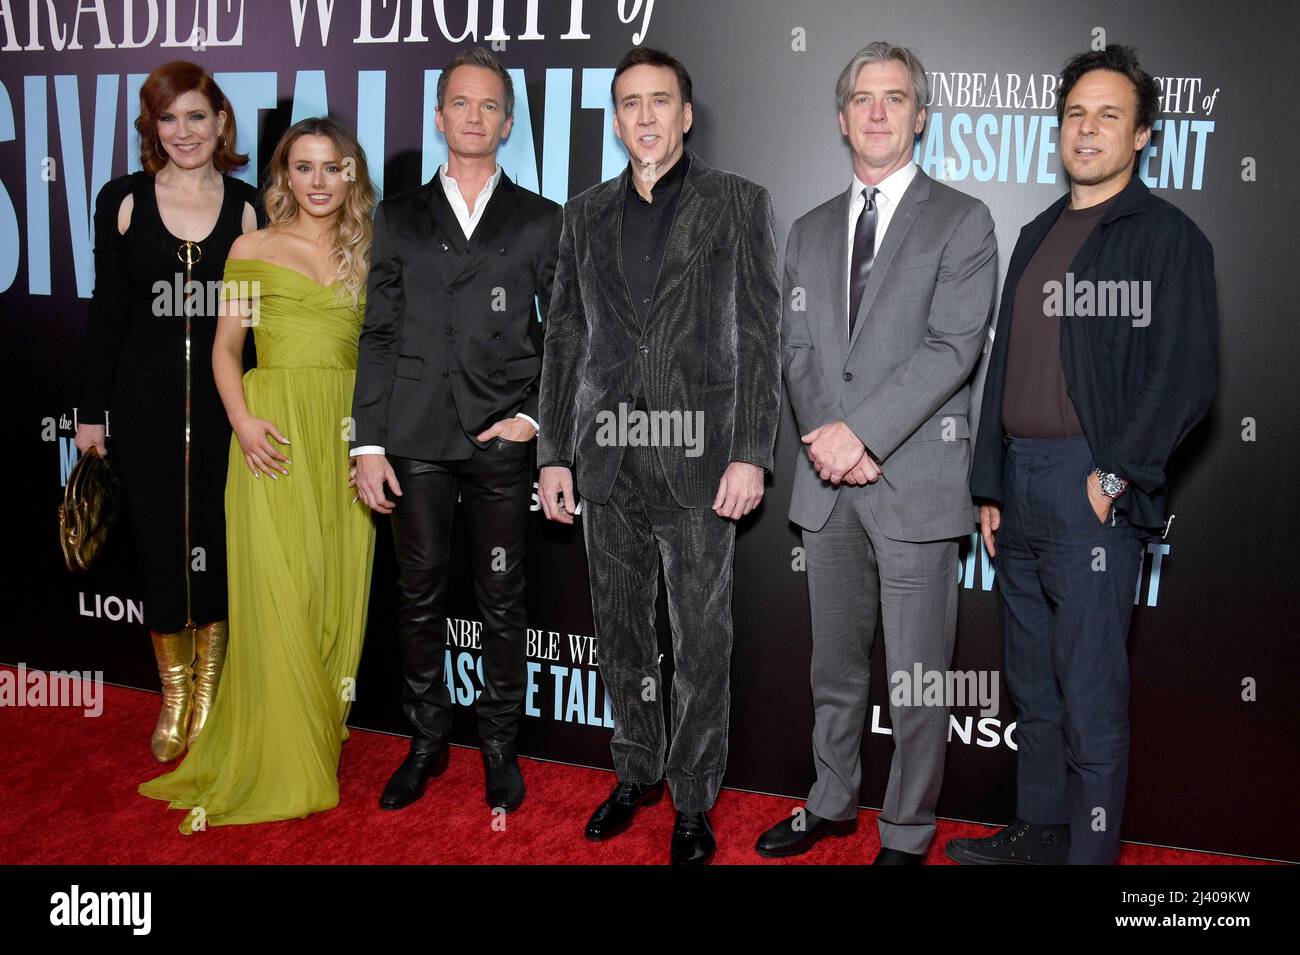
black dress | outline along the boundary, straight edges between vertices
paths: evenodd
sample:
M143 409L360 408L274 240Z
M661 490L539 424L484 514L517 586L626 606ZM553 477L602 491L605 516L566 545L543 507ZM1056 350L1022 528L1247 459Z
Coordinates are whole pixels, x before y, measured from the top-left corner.
M102 424L108 409L108 453L120 479L143 586L145 624L152 630L175 633L190 623L200 626L227 617L226 552L223 493L232 431L214 382L211 363L219 295L215 293L232 242L241 234L244 205L255 201L254 188L226 175L222 207L213 232L191 248L189 273L180 254L187 244L170 234L160 219L152 176L138 172L109 181L97 196L95 212L95 286L89 312L83 395L78 407L79 423ZM127 194L135 196L129 228L123 236L117 232L117 210ZM201 283L202 294L185 298L186 279Z

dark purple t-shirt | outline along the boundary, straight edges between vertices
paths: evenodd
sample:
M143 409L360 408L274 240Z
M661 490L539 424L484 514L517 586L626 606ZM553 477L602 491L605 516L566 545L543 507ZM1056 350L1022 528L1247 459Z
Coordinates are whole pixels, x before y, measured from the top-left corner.
M1060 356L1060 316L1047 314L1045 284L1049 282L1065 283L1070 264L1114 198L1081 210L1064 209L1025 267L1015 292L1003 398L1003 427L1008 436L1039 438L1079 437L1085 434L1067 392Z

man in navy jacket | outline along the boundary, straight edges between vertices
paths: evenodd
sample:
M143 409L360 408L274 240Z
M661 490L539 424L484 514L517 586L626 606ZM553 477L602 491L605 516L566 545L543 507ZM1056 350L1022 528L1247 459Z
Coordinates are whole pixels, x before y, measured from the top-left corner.
M1157 88L1129 48L1113 45L1072 58L1062 72L1058 103L1062 157L1071 190L1023 229L1009 265L986 381L971 478L984 544L994 558L1001 601L1005 675L1018 712L1017 810L1012 824L988 839L952 839L948 855L963 863L1112 863L1118 855L1129 751L1127 634L1145 539L1165 524L1166 469L1170 454L1212 404L1217 378L1216 292L1212 248L1198 227L1171 203L1153 195L1134 173L1160 107Z

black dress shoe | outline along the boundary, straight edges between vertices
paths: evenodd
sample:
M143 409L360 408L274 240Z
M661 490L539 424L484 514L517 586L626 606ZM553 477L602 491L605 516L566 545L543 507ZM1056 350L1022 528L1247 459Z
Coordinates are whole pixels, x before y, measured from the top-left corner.
M947 856L960 864L1032 864L1055 865L1065 864L1070 844L1070 828L1068 824L1045 825L1032 824L1016 819L1011 825L984 839L965 838L949 840L945 847Z
M911 853L882 846L872 865L890 865L919 866L925 864L926 854Z
M858 823L857 816L850 820L836 821L825 819L805 810L803 813L789 816L767 830L759 837L755 845L756 852L764 857L775 858L799 855L806 852L825 836L847 836L856 831Z
M716 843L705 813L688 813L678 812L673 830L670 853L671 865L703 865L710 861L716 849Z
M483 756L485 775L485 793L488 804L493 808L502 808L508 813L515 811L523 802L525 794L524 780L515 754L488 753L484 751Z
M379 804L382 809L394 810L402 808L416 801L423 795L428 779L436 777L445 771L449 762L449 749L444 745L438 749L428 750L417 750L413 747L403 762L390 778L380 797Z
M617 783L606 800L595 810L585 829L585 838L591 841L603 841L619 834L629 826L638 806L655 804L663 794L663 781L648 786L632 783Z

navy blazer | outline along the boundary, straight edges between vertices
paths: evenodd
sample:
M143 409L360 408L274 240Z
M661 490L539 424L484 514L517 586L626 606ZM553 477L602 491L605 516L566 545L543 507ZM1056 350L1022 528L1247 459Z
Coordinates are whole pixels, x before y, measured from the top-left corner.
M1212 245L1198 227L1180 209L1154 195L1136 174L1119 194L1073 260L1070 270L1076 287L1085 280L1097 291L1107 282L1147 282L1146 315L1101 317L1066 313L1061 318L1061 358L1066 386L1093 454L1095 466L1129 480L1130 486L1115 502L1133 525L1155 528L1165 524L1166 465L1173 450L1208 411L1217 388L1217 306ZM1005 450L1002 405L1014 298L1024 268L1070 199L1068 193L1022 229L1009 265L985 385L971 478L972 497L978 502L1003 504L1002 471Z

